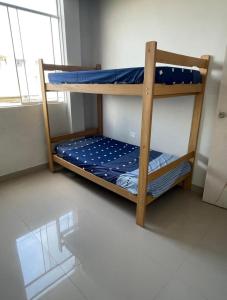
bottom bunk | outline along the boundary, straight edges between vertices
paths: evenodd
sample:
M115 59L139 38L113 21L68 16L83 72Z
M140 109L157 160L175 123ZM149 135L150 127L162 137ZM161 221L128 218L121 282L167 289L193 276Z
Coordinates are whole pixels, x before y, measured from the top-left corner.
M134 145L122 142L103 136L93 136L65 142L56 145L55 150L54 161L67 168L113 191L137 203L136 199L138 188L139 164L139 147ZM190 163L184 161L175 168L163 175L152 181L148 185L148 194L152 199L158 197L170 188L191 174L191 167ZM173 155L152 150L150 152L150 160L148 168L149 174L169 164L178 158Z

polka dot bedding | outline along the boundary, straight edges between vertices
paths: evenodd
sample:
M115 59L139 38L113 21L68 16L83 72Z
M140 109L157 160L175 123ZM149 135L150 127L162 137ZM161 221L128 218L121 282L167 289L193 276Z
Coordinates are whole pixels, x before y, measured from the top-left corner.
M136 67L134 68L125 68L121 69L101 70L79 71L67 72L63 72L49 73L48 76L49 82L55 84L72 83L85 84L91 83L106 84L139 84L143 83L144 77L144 67ZM201 83L202 76L198 70L184 68L164 66L160 66L156 67L155 82L161 84L173 85L174 84L196 84Z
M129 144L118 141L107 137L101 136L95 136L63 143L56 146L56 153L62 158L94 174L115 184L117 179L121 174L132 171L138 168L139 160L139 147ZM153 159L162 154L156 151L151 151L150 157Z
M104 136L94 136L90 137L69 141L56 145L55 150L57 155L67 161L89 172L110 182L118 185L126 189L135 194L137 193L138 183L139 153L139 147L134 145L115 140ZM154 182L150 188L153 195L157 196L169 188L175 181L179 177L190 171L190 165L186 163L180 166L164 177ZM176 156L165 154L151 149L150 156L149 173L161 167L176 159Z

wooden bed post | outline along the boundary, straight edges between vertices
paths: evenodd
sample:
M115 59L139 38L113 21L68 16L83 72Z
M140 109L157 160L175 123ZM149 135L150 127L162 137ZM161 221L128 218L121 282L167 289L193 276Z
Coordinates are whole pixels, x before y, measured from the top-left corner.
M206 55L202 55L201 58L206 60L207 64L206 68L200 68L200 72L202 76L202 89L200 93L199 93L195 96L193 113L189 141L188 148L188 152L192 152L193 150L196 154L196 151L198 140L199 131L201 118L203 103L203 102L205 91L207 77L210 58L210 56ZM192 183L192 176L189 176L183 183L183 187L186 189L191 189ZM194 168L195 157L191 160L192 162L192 168Z
M145 63L144 78L143 88L142 105L142 118L141 127L140 150L139 173L138 193L137 200L136 219L136 223L141 226L144 226L144 222L146 207L147 188L148 180L148 168L150 152L150 142L152 115L154 95L155 70L156 58L156 53L157 43L153 41L146 43Z
M47 144L48 156L48 160L49 170L53 172L54 171L54 167L52 155L52 148L50 131L49 116L48 110L48 106L46 94L45 84L45 80L43 64L43 60L41 59L39 59L39 67L41 86L42 99L43 107L44 120L45 130L46 140Z
M103 107L102 94L97 94L97 113L98 133L99 135L103 135ZM99 70L101 69L101 64L96 64L96 69Z

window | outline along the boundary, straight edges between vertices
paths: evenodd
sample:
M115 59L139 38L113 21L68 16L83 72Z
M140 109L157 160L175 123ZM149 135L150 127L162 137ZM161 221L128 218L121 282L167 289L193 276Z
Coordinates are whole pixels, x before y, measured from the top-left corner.
M0 80L1 84L0 93L0 104L19 103L24 104L34 102L40 102L41 98L39 72L38 65L38 59L41 58L47 63L62 64L62 58L61 36L60 23L60 19L58 14L57 4L57 0L19 0L0 1L0 24L1 32L0 55ZM64 93L59 93L53 92L48 95L48 101L64 101ZM16 6L19 2L23 7Z

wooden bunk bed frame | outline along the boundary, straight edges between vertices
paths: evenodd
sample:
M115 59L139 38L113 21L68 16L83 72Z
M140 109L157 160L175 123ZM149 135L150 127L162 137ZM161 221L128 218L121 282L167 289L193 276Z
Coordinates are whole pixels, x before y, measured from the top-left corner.
M192 175L198 138L202 108L210 57L208 55L204 55L199 58L182 55L164 51L157 49L157 42L151 41L146 43L145 58L144 80L143 84L57 84L45 83L44 71L72 71L101 69L101 64L94 67L70 66L62 65L44 64L40 58L39 62L41 85L46 138L48 151L49 168L53 173L54 169L54 162L98 184L103 187L112 191L136 203L136 223L141 226L144 226L146 206L156 199L147 193L147 186L149 182L163 175L185 161L189 161L192 166L192 171L186 175L178 179L173 186L180 184L186 189L190 189L192 182ZM102 94L115 95L142 96L142 114L141 127L140 150L138 191L138 195L134 195L125 189L94 175L54 154L52 150L52 144L58 142L75 138L90 136L99 134L103 135L103 121L102 98ZM155 98L164 98L181 96L191 95L195 96L190 135L188 146L188 153L165 166L149 174L148 171L151 131L153 104ZM64 135L52 137L50 132L50 128L47 97L46 93L53 91L61 91L97 94L97 105L98 127ZM202 76L202 84L186 84L164 85L155 83L155 71L156 63L162 63L166 64L190 67L198 67Z

